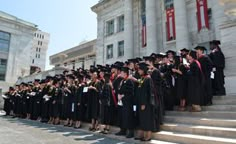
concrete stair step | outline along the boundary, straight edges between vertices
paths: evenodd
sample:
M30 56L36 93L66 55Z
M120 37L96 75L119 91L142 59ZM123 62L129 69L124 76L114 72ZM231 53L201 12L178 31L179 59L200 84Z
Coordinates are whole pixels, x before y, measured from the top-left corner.
M162 141L166 141L179 143L186 144L236 144L236 139L228 138L215 137L207 136L195 135L186 133L174 132L166 131L162 131L154 134L154 138Z
M184 111L186 112L170 111L166 111L166 116L175 116L190 117L208 118L214 118L225 119L223 118L232 119L236 119L236 112L226 111L210 111L194 112L190 112Z
M167 131L178 132L192 134L198 135L211 136L217 137L232 138L236 138L236 128L232 128L216 127L207 126L199 125L189 125L185 124L171 123L165 123L165 124L161 126L162 130Z
M236 105L236 99L219 99L217 100L213 100L213 105Z
M230 99L236 99L236 95L234 96L235 95L231 95L229 96L213 96L213 100L217 100Z
M201 107L204 109L202 110L209 111L233 111L231 112L235 111L236 113L236 105L213 105L211 106L205 106Z
M198 125L210 126L217 127L236 128L236 120L224 119L205 118L191 117L172 116L165 116L164 118L164 122L167 123L177 123L181 124Z

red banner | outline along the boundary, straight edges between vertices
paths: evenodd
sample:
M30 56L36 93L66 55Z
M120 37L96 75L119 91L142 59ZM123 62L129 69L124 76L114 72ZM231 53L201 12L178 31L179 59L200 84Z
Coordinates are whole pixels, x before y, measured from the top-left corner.
M199 31L204 28L205 28L209 29L209 25L208 12L207 0L196 0L197 6L197 11L198 25L198 29Z
M167 24L167 37L168 41L173 40L174 40L176 36L175 25L175 17L174 8L170 8L166 10Z
M142 46L143 48L147 46L147 35L146 22L146 16L144 15L143 14L141 20L142 18Z

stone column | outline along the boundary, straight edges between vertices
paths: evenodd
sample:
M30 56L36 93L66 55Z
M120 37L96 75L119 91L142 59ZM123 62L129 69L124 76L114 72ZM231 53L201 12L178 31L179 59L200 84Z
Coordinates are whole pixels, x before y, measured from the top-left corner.
M186 5L186 1L184 0L174 0L175 17L176 36L176 50L178 51L183 48L189 48L189 35L187 21L187 16Z
M133 58L134 54L133 41L134 43L133 32L133 10L132 12L133 8L133 0L125 0L125 6L124 23L124 41L125 39L124 44L124 59L126 59Z
M146 19L147 35L147 53L145 54L149 55L154 52L157 52L157 21L156 4L156 0L146 0Z

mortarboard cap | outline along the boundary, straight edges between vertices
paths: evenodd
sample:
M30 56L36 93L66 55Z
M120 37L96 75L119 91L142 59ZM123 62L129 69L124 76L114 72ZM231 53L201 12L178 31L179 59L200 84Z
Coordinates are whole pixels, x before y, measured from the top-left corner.
M197 50L206 51L206 48L203 46L198 46L193 49Z
M145 56L142 58L146 61L153 61L151 62L155 61L155 57L149 56Z
M179 51L183 52L187 52L188 54L189 50L185 48L184 48Z
M197 55L196 51L190 51L189 53L189 57L190 56L195 59L197 59Z
M220 40L214 40L210 42L210 44L221 45L221 44Z
M13 91L15 89L13 87L9 87L9 91Z
M171 50L169 50L165 53L168 55L170 53L175 56L176 54L176 52Z
M122 71L126 73L129 73L129 68L127 67L122 67L121 70Z
M157 54L155 53L153 53L149 56L152 57L156 58L157 56Z
M144 70L142 71L147 71L148 70L148 66L150 66L144 62L142 62L137 65L139 65L139 69Z

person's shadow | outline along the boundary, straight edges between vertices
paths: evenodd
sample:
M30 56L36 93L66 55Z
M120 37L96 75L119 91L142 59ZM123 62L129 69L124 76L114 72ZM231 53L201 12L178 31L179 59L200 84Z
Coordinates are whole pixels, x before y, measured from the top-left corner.
M21 125L29 127L39 128L39 129L47 131L49 133L61 133L62 136L69 137L73 137L75 141L77 141L94 144L130 144L135 142L123 142L120 140L116 140L105 136L97 133L90 133L85 130L81 129L82 130L77 130L72 128L61 126L63 125L53 125L42 123L37 121L22 119L17 118L13 118L6 116L0 116L0 118L6 120L11 123L16 123L19 125Z

